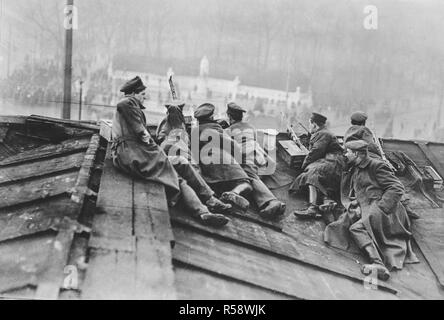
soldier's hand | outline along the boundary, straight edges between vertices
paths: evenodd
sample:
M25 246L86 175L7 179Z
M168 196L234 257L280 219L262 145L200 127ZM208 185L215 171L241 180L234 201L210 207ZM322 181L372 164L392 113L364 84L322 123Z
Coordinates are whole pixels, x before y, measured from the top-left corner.
M351 215L356 216L359 220L362 216L362 212L360 206L356 206L358 207L349 207L349 209L348 210Z

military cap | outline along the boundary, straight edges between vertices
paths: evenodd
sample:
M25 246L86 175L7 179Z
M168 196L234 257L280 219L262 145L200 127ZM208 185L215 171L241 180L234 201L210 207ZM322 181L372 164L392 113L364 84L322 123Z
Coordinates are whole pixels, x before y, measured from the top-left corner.
M197 119L203 119L211 117L214 113L215 109L215 106L209 103L204 103L197 108L194 114L194 117Z
M366 141L360 140L353 140L355 141L350 141L345 144L345 147L353 151L366 151L368 148L368 144Z
M227 106L227 110L228 112L241 113L246 113L246 110L245 110L241 107L235 103L234 102L230 102Z
M325 124L327 120L327 117L324 116L318 113L313 112L312 115L311 120L317 124Z
M126 94L136 92L140 92L146 89L146 87L143 83L143 82L139 76L136 76L136 77L130 80L124 84L120 90L120 91L125 93Z
M366 121L368 118L367 114L361 111L357 111L351 115L351 120L357 122L361 123Z

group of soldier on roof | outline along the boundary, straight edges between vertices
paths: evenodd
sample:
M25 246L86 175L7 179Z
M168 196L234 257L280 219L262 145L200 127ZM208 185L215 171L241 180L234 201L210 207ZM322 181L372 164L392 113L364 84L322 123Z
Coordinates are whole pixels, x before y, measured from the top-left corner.
M179 101L166 104L166 117L160 124L155 135L149 132L143 106L147 89L139 76L127 82L121 89L126 96L118 103L113 122L112 156L114 165L127 174L164 185L170 207L178 205L202 223L212 227L220 228L231 222L226 213L248 210L252 199L261 218L273 220L283 219L287 206L274 195L260 177L260 169L275 161L258 145L256 129L244 120L245 110L234 102L227 105L227 122L214 119L215 106L207 102L198 107L193 116L199 124L191 128L191 140L182 110L185 104ZM299 174L290 188L291 192L308 192L308 210L293 212L300 219L312 219L323 218L327 226L324 232L324 240L333 247L348 249L352 243L365 253L370 262L361 268L364 274L376 274L379 279L388 280L391 269L401 269L405 263L414 263L418 261L411 249L410 219L403 202L405 192L404 187L384 158L378 140L366 126L367 114L357 111L351 117L351 127L345 134L343 144L326 128L327 118L319 113L313 113L310 122L310 136L308 152ZM190 141L196 138L198 143L194 146ZM233 155L240 154L240 158Z

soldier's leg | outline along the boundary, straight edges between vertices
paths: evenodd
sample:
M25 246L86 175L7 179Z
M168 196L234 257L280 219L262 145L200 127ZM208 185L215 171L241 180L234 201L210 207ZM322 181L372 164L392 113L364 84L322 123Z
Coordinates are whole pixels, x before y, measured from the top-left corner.
M318 203L319 196L318 195L318 191L316 187L312 185L308 185L309 201L309 206L307 210L303 211L296 210L294 213L298 218L305 219L311 219L315 218L322 217L322 213L319 208Z
M372 238L366 229L361 219L356 222L349 229L351 235L357 245L368 257L370 261L370 264L363 265L361 270L363 274L368 275L372 273L373 271L377 273L378 278L385 281L389 279L390 275L389 271L385 266Z
M197 194L202 202L206 204L209 209L216 212L225 212L231 208L231 204L226 204L221 201L214 196L215 194L214 192L201 176L186 158L178 156L169 157L169 158L174 167L177 172Z
M279 201L276 197L265 184L260 178L257 174L257 168L249 165L242 166L251 180L251 184L253 189L251 196L260 210L259 213L263 218L269 218L271 219L284 214L286 207L285 203Z
M202 203L197 195L194 191L187 183L183 178L179 178L180 189L181 191L183 203L185 207L193 216L201 221L206 224L216 227L223 226L227 224L230 220L230 219L220 214L214 214L210 212L208 208L204 205Z

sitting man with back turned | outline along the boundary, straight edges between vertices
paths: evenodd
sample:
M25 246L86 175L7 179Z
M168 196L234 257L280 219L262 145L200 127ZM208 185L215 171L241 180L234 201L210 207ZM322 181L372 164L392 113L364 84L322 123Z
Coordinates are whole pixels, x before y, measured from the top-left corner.
M194 116L198 121L198 127L194 127L191 134L192 144L192 155L199 163L202 175L209 185L219 193L222 193L221 200L228 203L233 204L245 212L249 207L249 202L241 195L246 195L252 191L252 187L248 176L244 171L235 157L235 153L241 155L241 148L223 129L214 119L215 106L209 103L205 103L196 109Z
M337 205L340 201L340 191L339 193L342 171L344 165L343 150L338 141L335 135L326 128L326 117L317 113L313 113L310 122L310 129L312 134L309 145L309 152L302 165L303 172L298 176L293 184L291 191L297 191L304 187L308 187L309 195L309 209L305 212L294 211L294 214L301 218L313 218L318 215L322 215L321 210L323 210L327 213ZM331 214L324 214L324 219L327 219L326 223L332 222ZM319 193L322 198L320 200Z
M253 189L251 196L256 203L259 209L259 214L264 218L272 219L284 214L286 207L285 203L278 200L275 196L268 188L260 178L258 174L258 166L266 166L266 154L256 141L257 137L255 128L243 120L243 115L246 111L234 103L229 103L227 107L227 113L230 123L230 127L226 131L233 139L241 145L242 149L242 161L241 166L250 178Z
M142 109L146 109L143 105L145 98L145 86L140 78L136 77L128 82L120 90L125 93L125 98L118 103L113 122L113 134L112 155L114 165L121 170L130 175L151 181L163 184L166 188L167 197L170 205L175 205L181 196L185 206L195 218L206 224L214 226L222 226L228 223L229 219L222 214L210 212L209 207L224 209L228 209L227 205L215 198L213 192L184 157L168 157L154 141L146 128L146 119ZM205 205L200 201L204 201Z
M368 118L367 114L361 111L356 111L351 116L351 126L346 132L344 136L344 144L350 141L360 140L367 141L368 145L369 156L379 158L381 158L381 154L375 141L374 136L370 129L366 126L366 122Z

